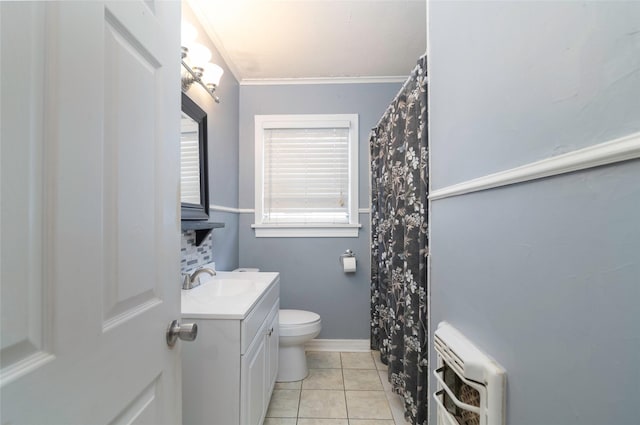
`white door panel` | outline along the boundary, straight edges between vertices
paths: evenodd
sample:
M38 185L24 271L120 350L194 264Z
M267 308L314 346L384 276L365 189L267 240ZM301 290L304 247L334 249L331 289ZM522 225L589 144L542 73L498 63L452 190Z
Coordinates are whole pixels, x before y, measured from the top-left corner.
M12 19L0 8L1 48L2 60L0 96L1 100L1 174L2 208L0 216L2 224L0 231L2 260L0 278L3 283L0 292L2 335L0 349L0 361L3 382L12 379L23 370L34 367L51 359L46 346L47 329L44 325L46 314L43 307L47 303L42 269L43 221L43 136L43 101L41 93L44 89L44 56L21 50L22 44L13 42L5 36L6 32L23 32L23 44L44 46L44 13L37 8L27 7L21 14L20 19ZM7 140L19 141L22 149L13 149L9 156ZM25 74L23 69L32 69L31 73ZM18 204L23 208L7 208Z
M1 227L1 394L0 423L55 424L180 423L181 411L179 347L168 349L164 334L170 321L179 317L179 46L180 2L128 2L0 2L1 60Z

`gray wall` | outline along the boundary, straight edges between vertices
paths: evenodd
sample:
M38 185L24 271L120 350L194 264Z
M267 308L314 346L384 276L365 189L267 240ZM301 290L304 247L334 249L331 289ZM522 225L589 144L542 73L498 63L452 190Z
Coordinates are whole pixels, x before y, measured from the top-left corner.
M225 72L216 91L222 102L217 105L201 86L194 84L186 94L207 112L208 130L209 180L210 204L231 208L238 208L238 131L239 85L223 59L210 40L187 4L183 3L182 10L183 18L196 27L199 35L198 41L208 47L212 52L212 62L221 66ZM213 230L211 260L216 262L216 267L221 270L232 270L238 266L238 217L236 213L223 212L211 210L210 221L225 223L225 227Z
M639 2L452 2L433 1L430 5L430 86L432 105L430 109L432 166L431 175L433 189L514 167L619 137L640 130L640 117L637 112L640 102L639 68L640 68ZM435 102L446 101L442 107Z
M257 238L250 226L254 221L254 214L240 214L239 230L240 242L240 266L245 267L258 267L266 271L276 271L281 273L281 308L309 309L321 315L324 327L318 338L331 339L369 339L370 297L369 289L370 281L369 214L360 214L360 221L363 225L358 238ZM240 208L254 209L254 114L284 114L357 113L359 117L359 208L369 208L368 136L370 130L377 122L399 89L401 84L382 84L273 85L269 86L240 86L240 184L239 202ZM358 269L352 276L343 273L338 263L338 256L348 248L357 253Z
M431 331L442 320L449 321L508 370L507 423L522 425L559 424L637 424L637 403L640 398L640 223L640 161L634 161L436 201L431 203ZM429 11L431 189L464 181L640 131L640 3L578 2L431 2ZM435 405L431 400L431 419L435 424Z

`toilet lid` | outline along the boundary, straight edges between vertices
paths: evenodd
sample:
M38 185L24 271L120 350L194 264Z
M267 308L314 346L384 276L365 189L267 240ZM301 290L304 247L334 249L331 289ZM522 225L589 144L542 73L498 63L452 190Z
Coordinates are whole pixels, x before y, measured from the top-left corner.
M284 309L279 311L279 325L298 325L311 323L316 322L320 320L320 316L317 314L312 312L300 310L292 310Z

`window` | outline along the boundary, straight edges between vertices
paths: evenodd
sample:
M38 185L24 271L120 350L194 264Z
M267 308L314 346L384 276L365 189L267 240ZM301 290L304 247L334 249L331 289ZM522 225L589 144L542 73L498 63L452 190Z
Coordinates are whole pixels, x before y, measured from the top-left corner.
M255 210L256 237L358 237L358 158L358 116L354 114L341 115L255 115L256 191Z

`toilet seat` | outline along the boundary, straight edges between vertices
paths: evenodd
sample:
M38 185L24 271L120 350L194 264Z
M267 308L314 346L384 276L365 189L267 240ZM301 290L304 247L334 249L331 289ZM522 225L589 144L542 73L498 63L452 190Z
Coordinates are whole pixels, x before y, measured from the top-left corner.
M314 333L319 331L321 327L321 319L319 315L312 312L300 310L290 310L284 309L279 311L279 326L280 336L296 336Z

